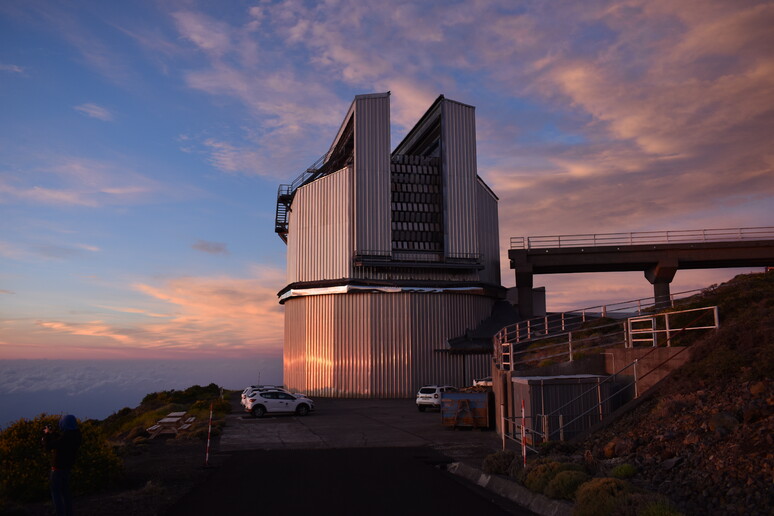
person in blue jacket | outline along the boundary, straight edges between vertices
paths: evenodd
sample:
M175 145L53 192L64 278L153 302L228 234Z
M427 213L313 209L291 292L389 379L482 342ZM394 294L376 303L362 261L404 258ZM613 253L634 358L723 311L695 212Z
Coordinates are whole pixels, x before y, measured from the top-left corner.
M43 445L50 454L51 461L50 482L50 489L57 516L73 516L70 488L70 472L75 462L82 439L75 415L65 415L60 418L58 432L47 426L44 430Z

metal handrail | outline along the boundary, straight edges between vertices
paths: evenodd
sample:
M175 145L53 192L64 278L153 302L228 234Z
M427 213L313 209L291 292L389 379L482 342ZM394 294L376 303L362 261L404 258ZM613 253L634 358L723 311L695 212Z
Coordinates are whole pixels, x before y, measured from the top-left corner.
M578 419L595 410L599 410L599 407L627 388L634 384L636 390L636 384L644 378L686 350L688 348L682 348L673 355L652 368L646 373L638 378L635 371L635 376L634 380L595 405L574 419L568 422L568 426ZM624 371L631 367L635 367L638 362L656 351L657 347L653 346L649 351L598 383L598 385L606 382L614 379ZM562 409L574 403L581 398L599 387L599 386L587 390L551 412L548 416L556 415L560 415ZM691 326L702 318L704 314L701 314L681 329L677 330L675 335L668 337L667 346L670 346L672 338L689 330L696 329ZM715 316L716 324L713 329L719 328L719 322L717 318L717 307L707 307L704 309L713 309ZM697 310L686 310L685 313L696 311Z
M510 237L510 249L537 249L610 246L623 245L646 245L695 242L718 242L752 240L765 240L774 239L774 227L767 227L709 229L635 232L625 233L611 233L539 236L523 237Z
M656 298L648 297L605 305L595 306L533 318L503 327L494 337L495 350L499 348L502 344L514 342L519 343L530 341L543 336L560 335L586 322L591 318L606 317L615 318L619 316L629 317L634 314L640 315L656 306ZM675 307L675 302L702 292L701 288L670 294L670 306Z
M576 351L586 351L623 344L627 348L633 347L635 342L651 342L652 348L657 346L656 335L665 334L667 348L671 345L673 336L688 331L715 329L719 328L719 318L717 306L712 306L655 314L648 317L654 321L663 320L663 330L654 325L643 329L633 328L632 322L638 322L639 317L629 318L625 320L591 328L580 328L559 333L537 337L517 343L523 346L544 340L558 338L565 338L561 342L553 343L538 348L513 350L513 342L500 342L495 338L495 352L493 357L497 367L503 370L512 370L519 356L542 352L558 348L566 348L566 350L548 355L539 355L540 360L564 356L568 356L568 361L572 362ZM695 312L702 312L695 320L683 326L674 328L670 327L670 318L680 315ZM578 339L573 337L574 333L619 328L620 330ZM714 325L693 326L694 322L700 320L708 312L712 313ZM647 333L654 335L649 339L638 339L634 336ZM595 345L588 345L589 342L600 342Z

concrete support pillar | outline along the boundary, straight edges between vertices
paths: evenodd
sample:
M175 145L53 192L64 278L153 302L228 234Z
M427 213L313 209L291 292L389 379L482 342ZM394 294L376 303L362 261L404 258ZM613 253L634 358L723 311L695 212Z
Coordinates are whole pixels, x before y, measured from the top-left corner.
M516 287L518 295L518 301L519 315L523 318L528 319L534 317L533 285L534 281L533 269L530 264L520 264L515 269L516 283Z
M655 308L668 308L671 304L670 284L673 279L678 268L678 261L674 258L666 258L661 260L655 265L645 270L645 277L654 287Z

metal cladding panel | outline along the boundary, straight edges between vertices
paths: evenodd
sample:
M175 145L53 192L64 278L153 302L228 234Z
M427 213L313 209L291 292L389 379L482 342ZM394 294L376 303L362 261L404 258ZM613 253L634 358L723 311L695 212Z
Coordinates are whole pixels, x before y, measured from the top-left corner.
M306 303L286 303L284 306L285 314L283 362L284 383L293 390L302 392L308 387L305 374L306 368L306 327L305 323L306 315Z
M547 425L551 440L558 440L560 436L560 426L563 426L564 438L571 438L599 422L612 411L611 401L602 403L601 412L597 402L609 398L610 383L601 383L597 377L577 378L531 378L524 378L514 378L513 385L514 401L517 405L516 409L520 411L520 400L525 398L526 414L529 418L529 427L540 433L545 431ZM562 414L562 420L558 417Z
M354 156L355 246L358 251L383 251L388 253L391 249L391 238L390 130L389 94L377 96L356 97L354 109Z
M331 304L335 306L335 326L334 339L330 344L333 349L333 355L335 359L333 383L329 392L332 397L370 397L372 392L370 384L372 345L370 330L372 324L371 309L372 296L356 295L327 296Z
M476 327L479 322L490 315L493 302L489 297L446 294L438 297L416 295L412 304L412 344L413 368L412 383L417 386L433 384L448 384L458 386L467 385L474 376L486 376L480 372L490 370L486 365L492 359L487 355L481 355L480 366L471 367L463 361L475 361L472 356L466 359L463 355L452 355L435 350L448 348L447 339L464 334L467 329Z
M353 170L348 167L299 188L291 206L288 238L287 263L287 283L345 278L351 275L351 258L353 254L351 192Z
M499 224L498 209L498 201L491 191L479 181L477 185L478 205L478 230L480 250L485 269L481 271L481 282L499 285L501 280L500 273Z
M471 254L479 253L478 233L477 186L477 170L475 116L475 108L452 101L445 100L442 106L441 128L445 211L445 230L446 234L445 251L446 255Z
M440 353L435 350L446 348L446 341L473 327L490 314L493 300L487 297L471 295L402 293L397 294L359 293L357 294L312 296L289 299L286 303L285 384L293 390L299 390L311 395L334 397L413 397L420 386L429 383L447 383L460 386L467 385L473 378L489 375L492 359L487 355L467 357Z

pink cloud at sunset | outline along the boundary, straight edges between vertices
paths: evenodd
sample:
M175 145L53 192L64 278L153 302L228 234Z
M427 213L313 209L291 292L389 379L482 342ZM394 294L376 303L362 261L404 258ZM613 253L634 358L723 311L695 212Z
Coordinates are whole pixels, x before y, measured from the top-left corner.
M439 94L476 107L478 172L499 197L502 279L506 287L515 282L506 257L510 237L773 226L774 126L774 3L762 2L636 0L540 3L505 0L380 2L368 0L259 2L255 4L56 2L0 2L0 27L9 51L0 64L4 107L0 135L0 200L4 223L0 230L0 358L145 358L281 356L283 314L275 293L284 286L285 246L274 232L277 187L292 180L326 152L354 95L390 91L393 147ZM535 286L546 285L550 311L650 296L653 290L640 273L536 277ZM678 271L672 291L699 288L726 280L741 270Z

